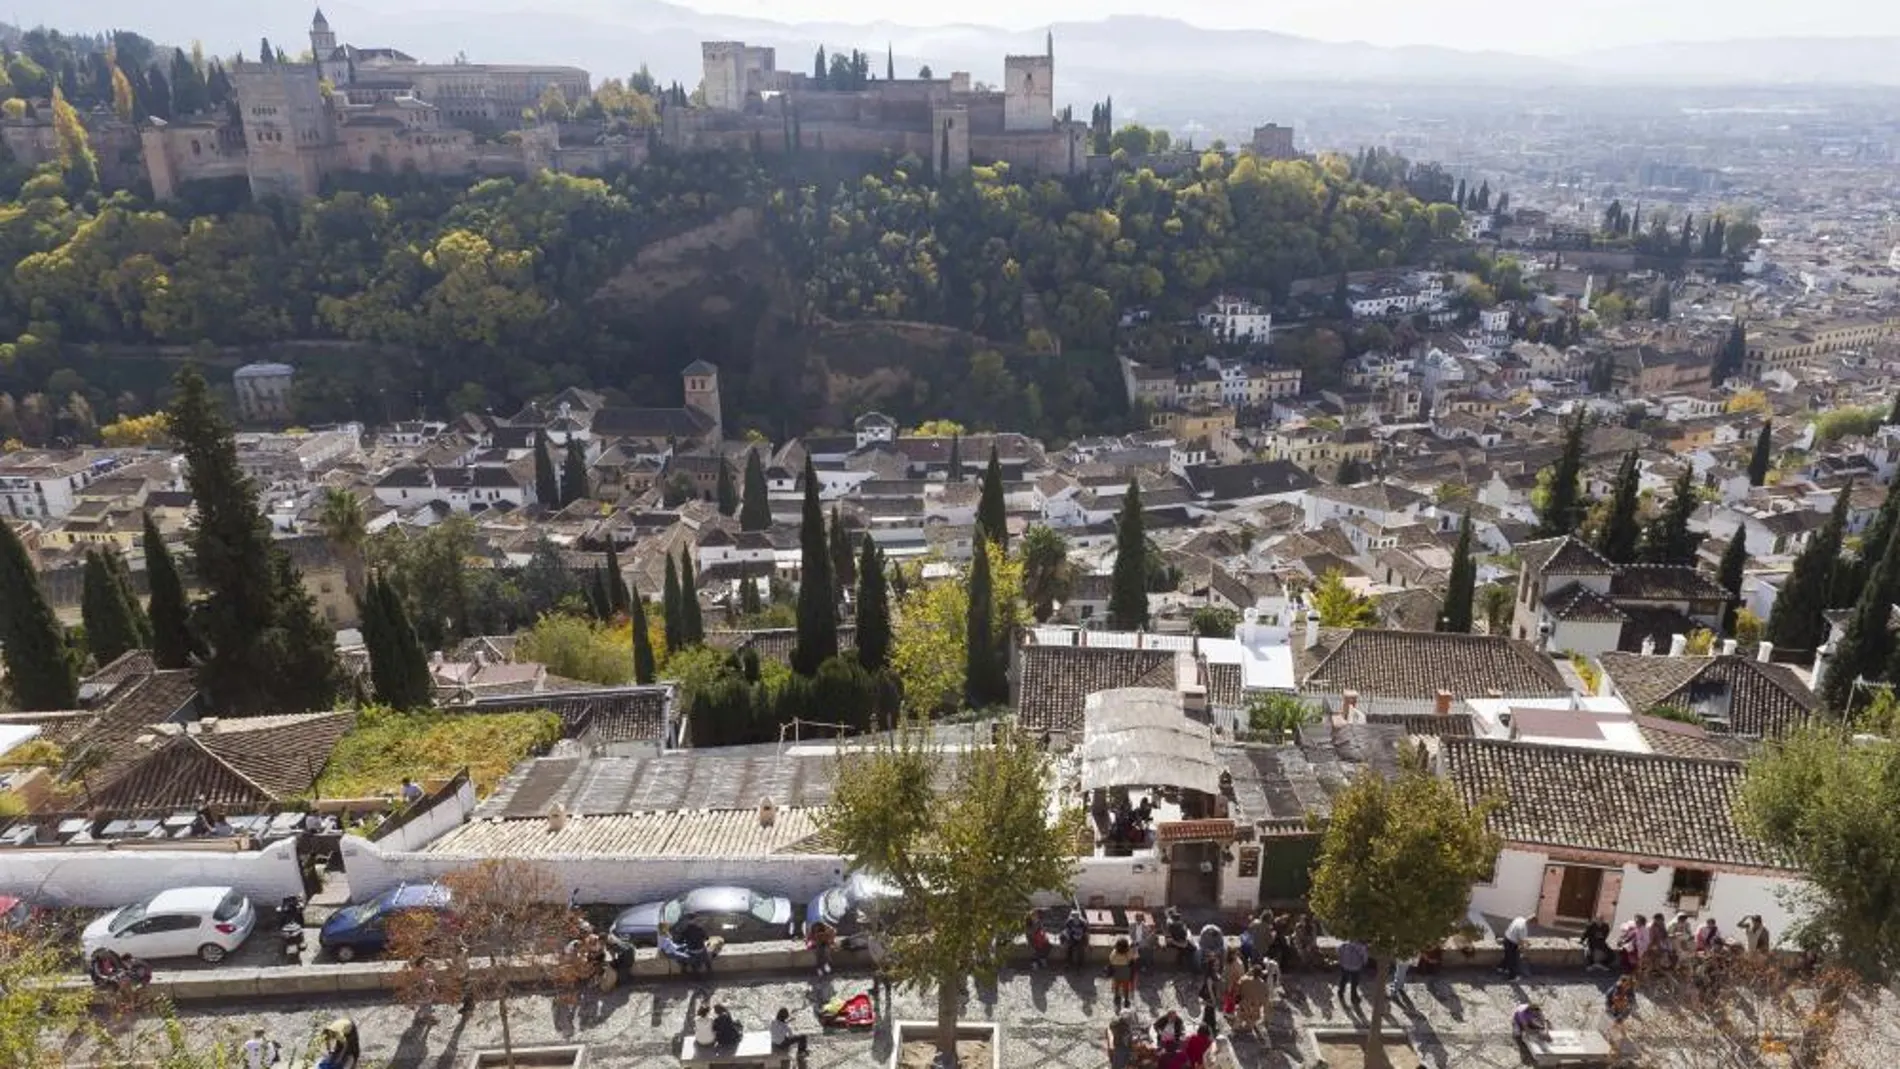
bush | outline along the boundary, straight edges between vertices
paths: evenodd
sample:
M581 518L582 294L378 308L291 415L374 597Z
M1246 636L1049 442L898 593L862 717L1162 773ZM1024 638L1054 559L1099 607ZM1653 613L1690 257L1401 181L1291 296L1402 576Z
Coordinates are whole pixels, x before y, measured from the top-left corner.
M521 637L516 649L516 660L524 662L537 662L545 665L551 674L585 682L607 685L631 683L633 672L631 636L626 626L608 626L578 616L557 613L543 616L530 631Z

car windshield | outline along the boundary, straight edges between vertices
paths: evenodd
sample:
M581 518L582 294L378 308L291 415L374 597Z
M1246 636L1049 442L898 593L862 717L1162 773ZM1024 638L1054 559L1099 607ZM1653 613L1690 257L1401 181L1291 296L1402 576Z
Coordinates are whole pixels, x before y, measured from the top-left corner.
M821 907L826 918L834 921L844 919L851 908L851 899L846 887L835 887L825 892L822 898Z
M659 918L660 923L669 927L679 923L683 910L683 899L674 899L664 904L661 910Z
M108 927L111 934L119 935L146 918L149 901L132 904L123 908L114 916Z
M758 919L769 924L775 921L774 899L753 895L750 899L750 912Z
M217 921L228 921L233 919L241 912L244 902L243 896L234 891L227 894L219 904L214 912L213 919Z

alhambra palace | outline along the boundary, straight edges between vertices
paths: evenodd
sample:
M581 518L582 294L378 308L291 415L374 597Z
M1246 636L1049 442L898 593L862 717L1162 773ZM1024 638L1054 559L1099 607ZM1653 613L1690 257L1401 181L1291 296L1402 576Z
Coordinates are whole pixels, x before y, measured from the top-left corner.
M193 182L246 179L253 194L301 198L317 194L328 175L416 173L444 177L523 175L546 169L586 174L641 165L655 147L874 156L916 156L939 174L962 172L974 163L1004 162L1019 170L1068 176L1090 167L1087 124L1059 120L1054 109L1054 41L1039 55L1005 56L1003 88L989 88L962 71L943 78L873 79L857 90L826 89L806 73L778 69L774 49L723 41L703 44L703 102L662 108L659 128L620 134L599 123L546 121L535 116L550 87L574 104L591 94L588 72L574 67L421 62L397 49L342 45L320 9L310 25L311 62L241 62L229 70L237 103L237 122L224 112L127 123L104 110L85 117L107 183L126 187L144 177L158 200L174 199ZM16 160L34 166L58 151L47 119L6 119L0 131Z

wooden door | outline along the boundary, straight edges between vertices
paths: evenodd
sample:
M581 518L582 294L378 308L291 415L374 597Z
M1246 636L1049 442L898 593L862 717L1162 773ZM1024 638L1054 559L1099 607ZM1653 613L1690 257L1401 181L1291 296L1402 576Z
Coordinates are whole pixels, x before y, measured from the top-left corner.
M1564 866L1562 880L1559 888L1555 913L1559 919L1572 920L1587 920L1591 918L1596 907L1603 875L1603 869L1583 866Z

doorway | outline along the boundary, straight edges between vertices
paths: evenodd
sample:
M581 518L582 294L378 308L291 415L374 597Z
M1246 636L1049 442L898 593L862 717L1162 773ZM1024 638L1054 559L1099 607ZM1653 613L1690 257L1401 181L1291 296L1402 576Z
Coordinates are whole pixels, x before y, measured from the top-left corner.
M1218 906L1222 861L1222 844L1210 842L1173 843L1169 848L1169 875L1168 904L1186 908L1213 908Z
M1558 892L1555 913L1557 920L1587 922L1595 915L1598 899L1602 887L1603 869L1581 866L1565 866Z

